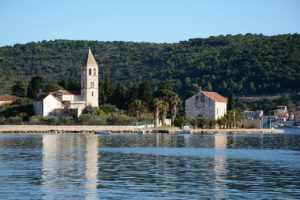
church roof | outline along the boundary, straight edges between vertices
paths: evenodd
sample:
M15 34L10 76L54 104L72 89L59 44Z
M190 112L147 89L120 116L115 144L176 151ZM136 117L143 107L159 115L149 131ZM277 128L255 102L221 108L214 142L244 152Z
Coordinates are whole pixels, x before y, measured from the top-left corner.
M226 98L222 96L216 92L206 92L202 91L203 94L209 98L217 102L220 102L227 103L227 98Z
M13 101L19 99L19 97L10 95L0 95L0 101Z
M90 66L97 65L97 63L92 53L90 48L89 47L88 53L84 61L84 65L86 66Z
M51 90L46 93L51 94L61 93L63 95L79 95L82 93L80 91L76 91L66 90Z

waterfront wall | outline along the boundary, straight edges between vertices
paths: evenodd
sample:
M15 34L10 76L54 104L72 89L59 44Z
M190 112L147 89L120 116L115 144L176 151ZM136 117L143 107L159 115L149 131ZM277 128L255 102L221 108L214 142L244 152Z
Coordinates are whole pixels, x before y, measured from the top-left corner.
M181 130L178 128L157 128L149 127L149 124L147 130L144 125L138 126L78 126L64 126L42 125L0 125L0 133L91 133L94 135L95 131L108 130L114 133L135 133L139 129L146 129L147 133L163 133L178 134ZM236 134L241 133L283 133L283 130L273 129L191 129L192 133L197 134L206 134L210 133L217 134L221 134L232 133Z

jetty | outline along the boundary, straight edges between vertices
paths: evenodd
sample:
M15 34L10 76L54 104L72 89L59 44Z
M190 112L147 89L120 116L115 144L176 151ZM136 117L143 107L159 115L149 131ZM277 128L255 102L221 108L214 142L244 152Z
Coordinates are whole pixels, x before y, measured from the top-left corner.
M179 134L180 130L179 128L145 128L145 125L139 126L112 126L80 125L23 125L0 125L0 133L5 133L28 134L39 134L72 133L93 134L97 131L109 131L112 133L120 134L131 133L135 133L139 129L144 129L146 133L158 133L175 134ZM284 130L276 129L248 129L237 128L233 129L191 129L192 134L229 134L262 133L284 133Z

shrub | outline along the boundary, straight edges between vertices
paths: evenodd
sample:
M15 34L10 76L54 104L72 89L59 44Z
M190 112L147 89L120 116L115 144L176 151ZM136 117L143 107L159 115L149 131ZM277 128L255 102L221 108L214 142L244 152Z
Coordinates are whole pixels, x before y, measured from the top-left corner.
M95 115L99 115L100 111L98 107L94 107L90 105L86 106L82 113L83 114Z
M60 124L60 122L59 118L54 116L49 116L51 117L46 117L42 118L42 120L43 124L52 125L56 125Z
M103 105L99 108L105 112L105 113L109 113L120 112L120 110L114 105L109 104L105 104Z
M29 121L28 123L31 125L39 125L43 124L42 118L44 117L41 116L32 116Z
M15 117L10 117L6 120L7 124L18 125L23 124L22 118L17 116Z

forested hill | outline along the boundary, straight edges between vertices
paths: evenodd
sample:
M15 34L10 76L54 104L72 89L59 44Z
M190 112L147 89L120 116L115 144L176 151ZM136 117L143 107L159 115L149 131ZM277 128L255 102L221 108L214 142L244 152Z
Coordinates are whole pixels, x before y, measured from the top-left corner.
M113 83L122 83L127 86L134 84L140 81L147 80L154 85L163 80L169 80L174 88L183 95L188 91L196 91L200 85L205 89L217 91L225 95L232 91L237 95L250 95L282 93L300 91L300 34L290 34L274 36L247 34L245 35L232 35L212 37L203 39L199 38L172 44L167 44L123 42L78 41L70 40L62 40L35 42L19 45L0 47L0 93L9 93L12 85L19 79L29 80L36 75L42 75L50 82L56 82L67 78L80 80L80 68L90 46L100 68L100 76L103 81L104 74L108 74Z

